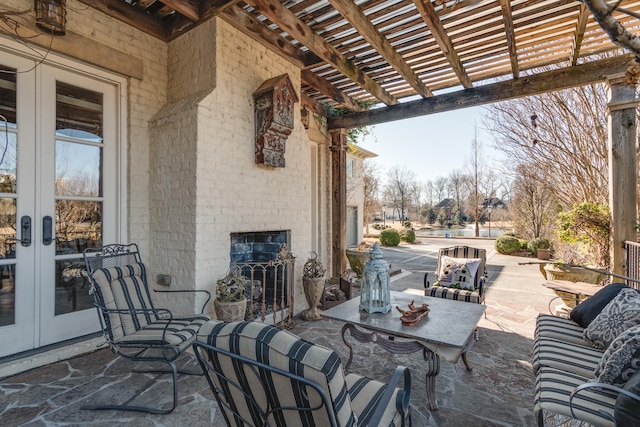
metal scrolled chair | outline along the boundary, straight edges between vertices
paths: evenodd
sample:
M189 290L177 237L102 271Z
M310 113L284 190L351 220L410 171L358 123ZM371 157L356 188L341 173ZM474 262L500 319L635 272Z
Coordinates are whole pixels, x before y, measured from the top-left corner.
M206 323L199 332L197 341L193 345L195 353L205 373L222 415L228 426L259 427L315 426L319 427L376 426L404 426L411 425L410 391L411 387L410 370L405 367L397 367L391 380L387 384L352 373L344 373L339 356L335 351L306 341L287 331L255 321L226 323L213 320ZM402 379L403 388L397 387Z
M166 409L132 405L132 401L139 396L152 384L154 380L138 391L122 404L87 405L82 409L109 409L164 414L172 412L177 404L177 374L203 375L203 372L178 371L175 361L193 342L200 327L210 319L207 315L195 315L175 318L169 309L155 308L150 294L145 267L141 260L137 244L111 244L103 247L86 249L83 253L87 272L91 285L91 290L105 340L115 354L137 362L160 362L168 365L170 370L133 370L133 372L154 373L172 373L173 398L171 407ZM207 290L171 290L159 291L154 292L201 292L208 296L201 310L211 298Z

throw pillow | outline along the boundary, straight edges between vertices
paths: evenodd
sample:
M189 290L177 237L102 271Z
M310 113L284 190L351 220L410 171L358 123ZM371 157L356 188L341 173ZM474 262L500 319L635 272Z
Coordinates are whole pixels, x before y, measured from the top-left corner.
M615 338L604 353L599 364L594 373L597 381L610 384L623 386L640 368L640 325L631 328L623 332Z
M634 326L640 324L640 292L634 289L631 288L623 290L613 299L609 302L601 312L590 324L584 331L583 338L595 348L606 349L620 333Z
M570 319L582 327L586 329L589 325L611 300L623 289L628 289L628 287L621 283L613 283L604 287L592 296L576 306L570 313Z
M481 260L476 258L455 258L446 256L442 256L440 260L441 266L438 277L438 281L441 286L458 288L471 290L475 290L474 284L477 271L480 264Z
M630 397L620 393L616 400L614 410L614 416L617 427L635 427L640 425L640 402ZM640 370L637 371L625 385L623 389L637 396L640 396Z

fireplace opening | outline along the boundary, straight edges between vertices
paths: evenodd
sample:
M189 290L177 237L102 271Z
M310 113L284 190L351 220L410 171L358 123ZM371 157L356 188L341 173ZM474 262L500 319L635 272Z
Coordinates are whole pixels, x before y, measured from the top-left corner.
M286 308L293 307L293 298L294 258L289 251L290 231L286 230L271 231L231 233L230 256L231 268L238 268L243 275L249 279L250 287L245 291L248 302L246 320L260 319L264 321L267 315L273 314L275 324L277 312L281 314L281 321L284 321ZM292 310L285 315L292 320Z

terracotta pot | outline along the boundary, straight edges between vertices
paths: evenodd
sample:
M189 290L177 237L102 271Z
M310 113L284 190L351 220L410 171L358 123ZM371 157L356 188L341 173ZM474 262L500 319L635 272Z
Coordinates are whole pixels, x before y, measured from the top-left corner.
M316 321L321 319L320 311L317 307L324 292L325 285L325 281L324 277L313 278L303 277L303 289L309 308L301 312L301 318L306 321Z
M219 301L217 298L214 302L214 307L216 315L217 320L226 322L241 321L245 320L245 317L247 305L247 300L245 299L240 301L234 302Z
M541 260L549 260L550 258L550 249L538 249L537 252L537 258Z

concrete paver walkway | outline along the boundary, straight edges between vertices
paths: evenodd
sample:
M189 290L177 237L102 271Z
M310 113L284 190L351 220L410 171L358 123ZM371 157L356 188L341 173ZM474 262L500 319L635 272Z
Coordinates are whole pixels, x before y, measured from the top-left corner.
M413 426L463 426L467 427L502 426L534 426L533 405L534 377L529 363L532 346L535 320L538 313L545 313L553 292L540 285L543 280L537 265L517 265L527 259L498 255L493 248L493 240L477 239L446 239L430 238L416 244L384 249L385 259L404 271L391 282L394 290L421 293L424 273L435 271L438 248L458 244L465 244L488 249L489 286L486 299L487 311L479 326L480 340L467 356L474 371L468 372L461 361L454 365L443 360L436 383L439 411L429 412L425 397L425 379L421 372L422 357L419 353L403 356L389 354L372 344L359 344L354 354L353 371L382 380L388 379L398 364L410 367L412 375ZM224 426L224 421L218 412L207 384L203 377L181 376L179 380L179 404L175 411L167 416L115 411L91 411L80 409L83 404L108 401L119 402L147 381L142 374L132 374L130 362L116 358L104 348L91 354L29 371L0 381L0 426L104 426L124 423L135 426ZM341 324L327 319L312 323L298 320L293 332L309 340L336 349L346 363L347 349L340 337ZM141 399L140 404L160 405L170 400L170 386L167 378L161 377Z

